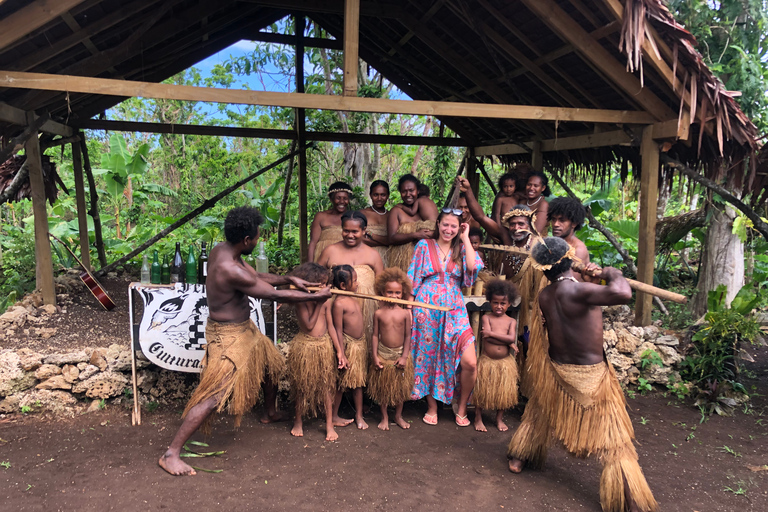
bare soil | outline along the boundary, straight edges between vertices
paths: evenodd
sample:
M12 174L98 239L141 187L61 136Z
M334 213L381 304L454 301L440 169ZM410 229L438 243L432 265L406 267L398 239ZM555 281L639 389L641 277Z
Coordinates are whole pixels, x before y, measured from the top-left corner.
M340 442L328 443L320 420L305 424L305 438L291 438L289 422L261 426L256 412L245 417L241 429L234 431L231 418L220 416L209 439L197 433L193 439L210 442L210 450L227 450L223 456L186 460L201 468L224 470L217 474L200 472L194 477L171 477L158 468L157 461L180 424L181 405L143 413L141 426L132 426L126 404L107 406L105 410L69 419L17 414L0 419L0 510L208 510L222 506L229 510L439 510L599 511L599 461L574 459L559 448L552 448L546 469L514 475L507 471L506 446L521 417L519 409L506 414L511 432L498 433L487 416L488 434L456 426L449 408L440 412L439 424L433 428L420 422L426 406L418 402L406 405L405 417L413 426L405 432L392 424L388 433L377 430L378 410L365 415L371 428L363 432L351 426L339 430ZM768 461L768 355L763 348L748 367L753 376L746 385L755 394L750 411L730 417L712 417L702 423L698 409L658 393L628 399L635 428L641 465L662 511L768 511L768 471L763 470ZM53 319L59 331L58 349L128 342L127 280L105 279L118 310L106 314L90 296L73 296L73 304ZM290 317L282 312L281 339L290 339ZM41 349L36 340L19 340L18 345ZM351 415L348 402L341 412Z

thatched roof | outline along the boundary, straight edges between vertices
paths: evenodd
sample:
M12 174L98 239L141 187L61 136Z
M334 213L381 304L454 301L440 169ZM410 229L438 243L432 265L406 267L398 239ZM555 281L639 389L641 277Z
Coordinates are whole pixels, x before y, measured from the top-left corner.
M735 184L743 183L749 191L757 183L754 164L745 165L757 149L757 132L728 91L704 64L692 36L673 19L661 0L435 0L361 0L359 55L414 99L650 112L660 122L676 119L683 109L692 114L689 141L673 143L669 152L715 179L725 170ZM0 49L0 69L159 82L242 39L271 40L262 30L289 14L303 13L337 40L343 39L343 0L132 0L68 0L74 7ZM588 123L450 117L442 120L473 146L530 142L595 133L596 126ZM0 101L28 110L48 111L71 124L95 116L122 100L114 96L0 89ZM635 144L545 153L543 158L559 168L575 163L591 174L614 164L631 162L639 157ZM34 0L7 0L0 4L0 20L35 4ZM623 129L637 134L636 126L601 126L599 130Z
M66 193L68 193L56 170L56 166L47 155L42 155L43 172L43 176L45 188L45 195L51 206L55 203L58 193L57 184ZM18 172L19 172L26 160L26 156L17 155L0 164L0 195L10 186ZM10 198L8 202L15 202L27 199L31 199L31 186L28 175L24 179L14 195Z

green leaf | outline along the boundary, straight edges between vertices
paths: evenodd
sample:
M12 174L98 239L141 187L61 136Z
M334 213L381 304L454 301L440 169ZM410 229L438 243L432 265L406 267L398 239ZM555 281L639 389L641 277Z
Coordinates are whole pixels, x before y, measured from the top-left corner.
M194 469L198 471L201 471L209 473L220 473L224 471L222 469L212 470L202 468L193 466L190 466Z
M597 216L611 208L613 203L609 198L610 194L612 193L616 183L619 179L617 176L609 180L604 187L600 189L587 199L583 203L585 207L590 207L593 215Z
M121 176L114 174L108 174L104 176L106 184L106 189L110 196L114 198L119 198L122 194L125 188L126 182L121 181Z
M617 221L612 221L605 224L612 231L622 237L637 242L639 238L639 222L630 220L621 220Z

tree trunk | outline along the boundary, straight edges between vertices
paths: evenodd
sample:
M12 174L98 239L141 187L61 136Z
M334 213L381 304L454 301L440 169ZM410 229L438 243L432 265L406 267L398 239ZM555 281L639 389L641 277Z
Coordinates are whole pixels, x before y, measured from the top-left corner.
M666 209L671 193L670 186L671 172L664 172L664 169L661 174L659 188L659 193L657 203L657 211L656 216L658 221L664 219Z
M283 241L283 235L286 217L286 213L288 200L292 178L293 170L295 159L291 158L288 162L286 177L283 196L281 202L280 214L277 233L278 245L282 245ZM288 152L293 153L296 149L297 141L292 141Z
M715 289L718 285L723 284L727 285L726 304L729 304L744 284L744 246L737 236L732 233L733 221L736 216L736 212L729 204L722 209L717 208L712 216L705 242L702 259L699 270L699 277L697 293L691 304L692 311L696 317L703 315L707 310L707 302L708 292Z

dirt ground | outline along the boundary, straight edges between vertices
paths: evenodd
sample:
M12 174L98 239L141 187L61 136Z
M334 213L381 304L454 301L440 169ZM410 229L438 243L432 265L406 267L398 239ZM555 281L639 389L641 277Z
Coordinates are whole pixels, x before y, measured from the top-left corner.
M450 410L442 410L436 428L420 422L426 405L418 401L407 405L405 416L413 427L406 432L393 425L388 433L377 430L378 411L366 415L370 428L362 432L351 426L340 430L339 442L327 443L321 421L314 420L305 425L305 438L291 438L289 423L259 425L256 413L246 416L239 431L233 430L231 418L220 416L209 439L197 433L193 439L210 442L210 450L227 450L223 456L191 460L193 466L223 470L217 474L200 472L194 477L170 477L156 463L180 423L179 415L183 405L143 413L141 426L131 426L129 411L121 405L108 405L105 410L69 419L11 414L0 420L0 510L188 510L193 506L203 511L220 505L229 510L441 510L599 511L599 461L572 459L560 448L552 448L546 469L514 475L506 470L505 449L511 435L489 428L488 434L455 426ZM763 348L749 368L753 375L746 387L757 393L747 414L740 411L733 417L712 417L702 424L699 410L658 393L629 399L641 464L662 511L768 511L768 471L762 470L768 462L768 353ZM75 347L127 342L127 308L104 314L86 295L74 297L65 314L59 315L61 335ZM91 330L84 341L66 328L68 317L77 313ZM124 279L107 280L113 298L126 297ZM511 433L520 423L519 409L506 414ZM103 344L99 332L112 337ZM351 413L347 402L342 412Z

